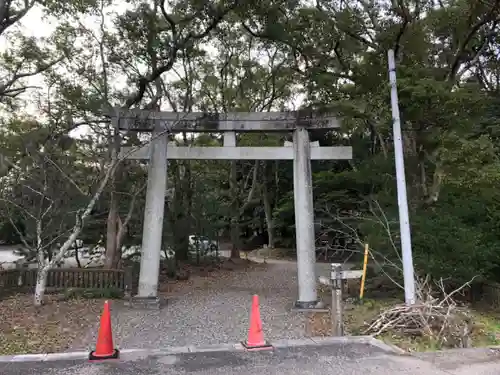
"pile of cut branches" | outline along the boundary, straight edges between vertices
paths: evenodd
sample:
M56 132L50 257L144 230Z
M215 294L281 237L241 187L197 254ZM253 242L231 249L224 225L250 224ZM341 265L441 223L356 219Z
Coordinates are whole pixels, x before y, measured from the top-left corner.
M410 307L404 304L396 305L382 311L368 324L364 334L376 336L387 334L409 337L418 337L427 339L439 347L456 348L462 348L471 346L471 336L473 325L471 315L465 307L461 307L451 298L471 283L469 282L449 293L444 292L445 288L442 279L437 284L439 291L435 292L436 288L431 286L428 278L421 282L417 283L417 292L418 302Z

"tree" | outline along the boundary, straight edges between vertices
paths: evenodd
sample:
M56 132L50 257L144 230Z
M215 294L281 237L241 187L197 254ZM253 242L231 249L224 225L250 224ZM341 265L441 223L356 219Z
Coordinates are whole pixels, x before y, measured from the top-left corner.
M0 68L3 77L0 83L0 103L14 105L14 99L32 87L27 83L26 79L47 71L67 57L72 40L70 35L65 31L65 25L61 25L50 38L46 39L26 36L17 29L18 25L31 10L39 5L39 1L17 1L1 0L0 5L0 36L8 41L8 48L2 54L0 61Z
M115 61L126 71L130 71L129 61L140 61L146 65L146 73L134 67L129 77L136 86L136 90L122 93L121 105L127 108L137 105L143 105L147 108L161 108L161 98L164 94L164 86L162 82L162 76L173 68L178 58L179 54L194 42L205 39L237 4L237 1L231 2L217 2L213 4L200 5L183 1L173 4L170 13L165 6L165 2L155 1L152 7L147 6L143 3L137 2L134 8L116 19L117 30L114 35L113 49L110 57L110 61ZM115 258L119 241L115 241L118 219L116 197L112 194L108 224L107 241L108 245L107 258ZM149 102L142 101L146 94L151 94ZM110 154L117 155L118 151L116 145Z
M214 44L218 52L212 57L206 58L197 71L198 80L202 82L202 90L197 93L197 101L201 110L218 113L245 111L270 111L283 107L293 94L293 83L294 75L287 65L287 60L276 47L261 45L252 37L242 32L237 23L228 23L225 27L220 29ZM267 209L268 232L273 230L269 209L272 203L268 182L263 186L262 171L268 172L268 165L259 161L248 163L241 161L231 161L228 173L225 177L229 182L227 189L231 228L232 257L239 258L239 251L242 246L241 239L241 220L247 210L253 211L261 200L264 186L268 205ZM284 140L280 137L266 135L262 136L237 135L237 142L241 145L277 145ZM273 234L269 232L269 237L273 239Z
M83 195L61 174L49 182L64 181L64 196L44 198L40 207L47 210L51 198L53 221L62 221L65 214L86 206L106 178L109 183L104 186L85 235L96 239L106 236L107 266L117 266L122 246L138 242L142 224L139 212L143 199L145 170L140 161L122 161L121 146L137 146L145 141L135 133L117 131L103 109L113 106L157 110L221 112L286 110L298 107L335 113L344 120L340 130L311 133L311 139L326 145L353 145L354 161L320 161L312 163L317 221L326 224L330 242L343 243L351 236L359 242L369 241L383 264L398 266L399 242L386 54L389 47L396 51L398 81L415 260L419 273L458 280L476 274L495 279L500 263L496 249L498 224L499 117L500 111L498 45L499 3L463 0L435 2L424 0L367 2L319 1L314 4L277 1L217 1L205 3L179 0L166 7L163 2L132 1L121 13L110 13L110 1L95 2L28 2L26 8L17 8L9 2L10 13L0 14L0 35L12 37L14 46L4 54L0 67L8 78L0 93L16 142L6 130L3 135L7 147L1 158L0 169L4 176L4 204L10 201L27 205L13 181L21 181L43 192L43 174L57 175L56 165L78 185L85 186ZM290 162L170 161L165 236L181 258L188 257L188 235L193 232L231 232L234 256L251 242L242 240L250 231L266 230L270 245L294 244L293 180ZM64 20L51 37L43 41L25 37L15 26L31 6L42 7L47 14ZM19 115L28 99L19 93L31 92L30 83L17 73L34 71L44 78L48 89L36 99L41 118L36 122ZM195 136L182 134L169 140L181 145L220 145L224 142L218 134ZM37 220L11 205L13 224L36 246L36 225L18 226L23 212L35 225L40 215L28 210ZM273 135L238 135L239 145L281 145L285 137ZM100 171L98 180L86 180L87 168ZM90 164L72 170L66 167L70 160ZM82 126L88 130L76 140L71 131ZM26 169L20 165L39 166L38 170ZM86 23L89 16L96 25Z
M495 84L482 72L491 71L494 78L498 67L498 59L492 59L491 49L499 47L495 36L499 20L499 5L494 2L479 3L464 1L434 3L424 1L368 3L364 1L351 2L318 2L315 6L267 4L268 13L256 11L251 19L242 20L243 26L250 35L279 47L296 62L294 66L307 93L306 105L337 113L345 120L341 132L332 132L322 141L344 144L347 135L354 148L356 163L331 164L323 170L318 164L314 168L315 198L319 217L326 206L349 209L368 220L376 219L363 203L371 197L379 201L391 224L397 217L393 163L391 125L386 55L387 48L394 48L397 56L399 96L402 113L407 177L414 238L415 257L419 271L438 277L464 278L473 273L493 275L492 267L485 265L486 258L497 262L496 252L488 249L476 251L484 243L482 225L491 229L490 214L497 211L490 190L497 178L498 144L491 136L497 122L491 115L494 105L489 95L495 92ZM364 225L365 219L352 225L366 239L373 238L375 248L388 248L389 237L375 236L381 229ZM474 202L477 194L488 209L482 212L475 206L475 222L484 224L470 226L470 211L463 209L463 199L470 194ZM279 227L290 226L290 197L285 197L276 211ZM450 233L450 226L460 227L470 241L454 241ZM458 255L457 246L473 258L460 254L461 261L446 262L452 253Z
M75 142L64 148L59 143L39 142L46 139L44 132L51 132L50 127L32 120L19 119L11 122L8 127L3 129L3 137L4 149L11 150L12 167L9 173L3 177L3 182L1 199L9 215L10 222L18 233L24 246L35 253L38 261L38 269L34 300L35 305L41 305L43 301L48 271L61 261L80 234L94 207L109 179L116 165L110 165L101 171L92 163L87 162L78 155L78 147ZM25 226L22 230L12 218L20 218ZM64 238L64 244L58 248L56 244ZM95 181L96 175L101 176Z

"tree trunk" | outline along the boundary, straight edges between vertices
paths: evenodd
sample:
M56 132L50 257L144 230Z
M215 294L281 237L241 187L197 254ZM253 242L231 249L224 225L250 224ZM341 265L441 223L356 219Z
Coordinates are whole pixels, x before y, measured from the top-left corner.
M118 233L118 203L115 195L112 191L111 195L109 211L107 221L106 246L106 254L105 265L107 268L111 268L116 258Z
M180 161L171 161L170 166L170 170L173 176L174 192L172 197L170 210L173 240L173 246L175 253L176 261L184 261L188 259L189 255L189 228L186 227L186 217L185 196L186 192L184 190L185 188L183 178L184 178L181 170L183 167Z
M230 258L232 259L236 258L240 258L240 231L239 220L240 216L239 197L238 195L239 193L237 185L238 184L237 177L237 161L231 161L230 178L230 194L232 202L231 217L231 242L232 244Z
M184 197L184 221L183 226L186 234L184 240L188 252L189 250L189 237L188 237L192 230L192 223L193 201L193 197L194 191L193 187L191 165L188 161L184 163L183 187ZM184 132L184 141L186 145L188 142Z
M75 241L75 260L77 264L78 269L79 268L82 268L81 263L79 257L79 247Z
M174 247L176 258L176 260L185 261L189 259L189 254L190 248L188 236L185 229L185 218L179 218L176 227L177 228L176 232L183 234L175 235L174 238L175 242Z
M119 207L118 204L118 197L115 193L116 184L116 180L120 172L118 164L110 179L110 204L107 222L106 249L105 265L107 268L111 268L116 258L118 235ZM118 129L113 129L110 139L110 155L111 163L115 163L117 162L120 149L120 143L121 141Z
M175 217L173 225L174 231L173 235L175 256L177 261L184 261L188 260L189 256L189 229L187 223L187 219L183 213L178 211L182 211L182 204L176 204L176 208ZM180 195L179 199L183 199Z
M35 286L34 302L35 306L39 306L43 303L48 273L51 268L57 263L62 260L64 256L71 246L76 241L82 230L85 220L90 214L95 205L108 183L114 171L115 165L111 164L108 169L96 192L95 192L82 214L78 213L75 218L75 224L69 236L60 248L55 257L46 264L44 251L41 245L41 222L37 222L37 242L39 245L37 251L38 269L36 287Z
M236 259L240 258L240 228L238 220L240 218L238 218L233 215L231 219L231 231L230 235L232 244L230 258L234 259L235 257Z
M36 284L34 298L34 305L37 306L42 306L44 302L44 298L45 294L47 279L49 269L48 265L38 269Z
M268 247L273 248L275 247L274 238L274 222L273 217L272 206L270 200L268 189L268 185L269 184L265 183L262 188L263 199L264 209L267 227L268 239Z
M115 250L113 260L111 266L111 268L117 269L121 268L122 252L122 248L126 233L128 222L128 217L126 218L126 222L122 223L119 215L117 215L117 226L118 228L116 237ZM130 204L133 205L134 201ZM130 208L133 210L133 207Z

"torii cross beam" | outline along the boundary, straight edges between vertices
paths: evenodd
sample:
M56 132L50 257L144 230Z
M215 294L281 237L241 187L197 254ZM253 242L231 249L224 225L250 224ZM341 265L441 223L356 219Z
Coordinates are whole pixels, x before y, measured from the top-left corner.
M318 142L310 143L309 136L309 129L332 129L340 127L339 119L329 116L322 116L309 112L261 112L216 114L196 113L156 112L145 110L130 110L114 108L109 113L115 126L124 131L153 132L153 139L149 144L133 152L129 149L123 149L121 153L132 159L149 160L148 178L143 229L142 250L138 294L133 299L143 305L159 307L158 283L167 176L168 159L211 160L293 160L295 216L298 279L298 297L294 308L307 310L325 307L317 298L315 270L315 241L311 165L311 160L345 160L352 159L352 147L319 147ZM293 132L293 142L285 142L284 147L237 147L236 142L236 132ZM224 134L224 147L181 147L168 145L168 134L181 132L207 132Z

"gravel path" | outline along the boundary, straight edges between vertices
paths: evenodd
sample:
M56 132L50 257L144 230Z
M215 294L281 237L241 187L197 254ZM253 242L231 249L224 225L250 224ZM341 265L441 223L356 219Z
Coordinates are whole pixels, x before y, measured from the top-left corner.
M158 348L166 346L198 345L237 342L245 339L248 327L252 295L258 293L265 337L270 340L277 339L299 338L305 336L305 315L290 311L297 295L297 273L295 263L283 263L254 265L245 270L225 271L218 279L199 278L193 281L195 285L187 286L170 294L167 305L158 311L136 310L122 306L120 301L113 303L112 308L115 343L122 348ZM93 345L96 329L91 337L85 343Z

